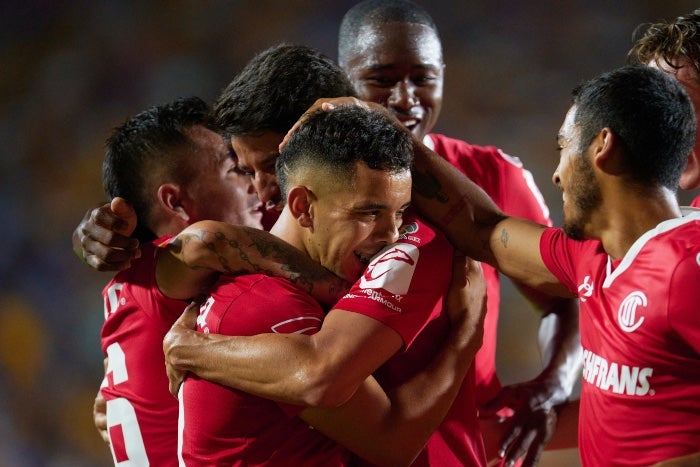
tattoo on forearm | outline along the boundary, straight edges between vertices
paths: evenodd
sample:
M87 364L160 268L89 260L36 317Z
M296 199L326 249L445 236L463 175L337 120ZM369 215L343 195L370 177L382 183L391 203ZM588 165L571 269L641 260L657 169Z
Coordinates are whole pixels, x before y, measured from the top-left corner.
M448 199L447 195L442 190L442 186L436 177L432 174L428 172L420 172L414 169L412 176L413 189L422 196L429 199L435 199L442 203L446 203Z
M190 234L180 234L183 248L173 248L186 264L190 264L184 256L187 250L184 246L190 242L199 242L214 255L216 264L211 264L210 269L222 270L231 275L251 273L258 273L285 278L309 293L315 292L322 295L335 297L347 288L347 284L300 251L278 239L271 238L270 234L253 228L241 227L229 237L224 232L200 230ZM325 292L318 289L326 287Z
M508 232L504 227L501 232L500 239L501 242L504 247L507 248L509 240L509 234Z

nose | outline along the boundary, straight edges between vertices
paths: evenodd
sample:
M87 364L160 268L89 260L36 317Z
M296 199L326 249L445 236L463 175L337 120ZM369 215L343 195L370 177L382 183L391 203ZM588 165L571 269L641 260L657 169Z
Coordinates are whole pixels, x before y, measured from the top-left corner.
M252 181L252 184L261 202L266 203L269 201L275 201L275 197L279 194L279 189L275 176L257 171Z
M418 100L415 94L415 86L407 79L406 79L395 82L397 83L392 87L390 96L388 100L388 106L402 110L409 110L413 107L418 104Z
M552 175L552 181L555 186L560 187L561 187L561 180L559 172L560 170L559 164Z
M402 219L387 214L383 220L377 223L375 234L375 239L385 244L391 244L396 242L399 237L399 229L402 223Z

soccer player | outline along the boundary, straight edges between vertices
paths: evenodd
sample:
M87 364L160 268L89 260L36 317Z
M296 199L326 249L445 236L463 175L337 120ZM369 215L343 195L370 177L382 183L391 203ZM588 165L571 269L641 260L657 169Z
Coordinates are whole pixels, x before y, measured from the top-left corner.
M485 283L469 285L479 292L471 300L473 310L458 321L434 362L423 375L410 378L394 391L399 398L413 392L402 405L386 404L382 389L366 383L349 393L350 400L338 408L306 409L281 404L241 391L237 391L191 374L181 386L181 460L187 465L247 465L254 462L269 465L338 465L352 462L348 452L319 433L325 433L376 464L409 464L452 404L479 344L483 326ZM397 240L403 212L410 201L412 144L409 134L391 124L385 114L354 108L314 114L299 129L278 160L279 180L287 203L272 231L347 281L359 278L370 256ZM204 333L253 335L265 332L284 333L287 340L317 331L325 317L322 309L306 295L283 280L258 274L221 278L200 311L196 326ZM463 280L458 271L452 295L463 298ZM456 314L464 313L466 305L453 297L447 308L457 306ZM184 231L183 248L190 248L192 234ZM205 250L213 248L216 242L207 243ZM371 396L377 391L378 405ZM179 281L169 281L177 289Z
M177 437L178 403L168 392L168 380L163 367L162 339L187 304L185 300L202 293L209 287L209 282L194 282L189 289L181 286L162 293L168 284L163 275L163 263L160 245L189 225L203 219L215 219L242 226L249 226L245 238L250 241L259 235L270 236L261 231L257 197L250 191L248 179L237 172L235 159L221 136L207 124L208 107L201 99L193 97L150 108L132 117L115 129L109 138L103 166L105 188L117 210L128 199L139 221L136 235L142 242L142 253L130 268L117 274L104 288L105 320L101 334L101 347L107 357L104 382L98 400L105 400L104 438L109 442L115 463L127 461L141 465L177 465ZM328 277L334 286L339 281L295 250L288 248L292 259L296 251L300 264L306 265L303 275L291 259L284 261L285 272L274 263L247 253L246 262L230 263L233 269L251 268L250 262L260 270L270 269L299 283L298 277L311 278L317 272Z
M532 177L519 160L492 146L482 147L431 132L439 117L443 96L444 63L440 38L435 22L424 9L409 0L366 0L352 7L344 16L339 31L338 63L347 73L359 97L383 105L419 139L481 187L505 213L551 226L547 207ZM514 411L509 431L503 439L490 441L485 431L487 451L491 459L498 453L509 463L527 453L527 464L534 464L557 422L553 407L565 401L571 393L580 372L581 352L579 342L575 302L536 293L516 283L519 289L543 316L540 332L540 341L546 365L542 372L530 381L502 388L496 370L497 329L499 312L499 277L495 269L485 264L484 270L488 283L488 309L484 344L475 361L478 400L481 417L505 407Z
M175 326L167 338L166 355L171 365L174 387L179 383L180 370L186 370L206 379L277 400L312 406L336 405L346 400L367 377L374 373L383 387L389 391L418 374L436 356L449 333L449 320L443 309L443 299L449 279L452 248L441 233L408 212L404 217L404 233L396 250L391 249L374 259L364 277L344 300L334 306L318 333L293 339L273 335L246 337L208 335L206 339L184 326ZM241 73L246 79L236 78L215 105L215 119L226 134L232 128L232 144L244 157L247 164L277 153L284 126L290 127L308 107L308 96L321 97L318 85L308 79L308 69L332 71L345 80L343 71L326 58L320 65L315 55L297 46L283 46L265 51L251 61ZM417 460L417 466L440 463L444 465L485 464L481 436L477 425L473 373L471 369L454 405ZM253 115L269 115L259 120L258 126L240 131L243 119ZM287 122L275 131L268 131L271 120ZM367 252L357 251L357 255L367 266ZM264 180L269 184L277 181L268 171ZM284 59L291 53L295 60ZM236 352L242 346L249 350Z
M564 228L550 228L504 214L471 182L426 148L416 145L415 168L435 182L433 186L414 187L413 201L425 214L444 229L459 249L495 266L504 273L542 291L580 297L581 340L585 354L579 420L579 449L583 465L697 465L700 460L700 319L697 309L700 298L700 215L696 212L683 213L675 198L678 183L697 138L693 104L678 81L652 67L625 67L596 77L575 90L572 104L557 137L561 159L552 179L563 192Z
M221 137L204 123L209 108L200 98L187 98L144 110L115 129L108 140L104 163L104 185L110 196L129 200L141 221L138 236L143 242L142 254L132 267L113 278L104 289L105 319L101 334L101 346L108 360L101 394L106 401L106 422L110 445L115 464L128 460L140 465L176 465L178 405L169 394L167 378L163 370L162 341L164 335L181 313L187 296L166 296L158 291L157 276L158 243L148 241L169 234L175 234L194 221L207 218L215 218L242 225L260 227L260 213L253 214L258 202L247 193L248 186L245 178L235 172L235 160Z
M700 8L687 15L678 17L675 21L649 24L640 26L637 31L642 33L628 54L629 63L643 64L656 67L672 75L682 84L694 105L695 109L700 109ZM687 190L700 189L700 139L698 139L688 158L688 162L684 171L680 178L680 188ZM691 202L691 206L700 207L700 195Z
M238 160L239 169L244 173L250 175L252 184L265 208L262 226L267 230L279 216L282 200L277 180L275 162L279 154L279 143L301 114L320 97L354 96L355 92L347 77L332 60L312 48L299 45L282 44L268 49L255 56L227 86L213 104L213 117L225 138L230 141Z
M450 263L452 254L448 244L443 240L431 240L431 230L426 226L421 226L420 232L411 232L412 239L422 238L424 243L421 247L427 247L432 249L441 253L441 259L439 264L444 265L440 268L440 273L439 278L443 279L434 286L429 287L435 292L431 296L436 300L443 296L449 282ZM301 74L307 75L309 61L313 64L320 60L316 52L311 53L307 48L300 48L292 46L286 46L279 48L274 48L269 51L270 54L280 52L280 50L284 51L282 55L291 54L295 56L296 62L300 62L297 68ZM427 365L433 356L438 355L443 342L447 339L449 332L448 326L450 321L448 315L444 313L440 313L440 320L436 322L440 325L437 327L442 333L439 340L429 341L430 345L431 353L423 353L423 361ZM421 306L420 314L415 314L416 318L410 323L405 323L403 333L406 335L418 332L422 326L422 324L430 315L433 306L426 307L424 301L413 306ZM478 455L478 450L481 441L475 423L469 423L469 419L465 418L463 422L469 425L474 432L469 438L467 445ZM411 437L402 436L396 444L399 448L400 457L403 456L411 455L410 445ZM423 407L428 403L438 399L431 398L427 397L428 392L422 391L426 395L426 399L417 402L413 404L416 408ZM333 71L335 77L330 78L335 79L344 75L333 63L324 59L328 62L321 62L323 66L330 65L334 66ZM314 98L321 95L325 95L323 87L319 87L317 83L314 87L306 86L307 89L313 89L317 94ZM391 455L393 451L387 447L379 446L379 455ZM462 407L461 410L470 413L470 407L473 418L475 416L475 410L473 404ZM401 381L406 381L418 378L418 372L413 372ZM467 365L463 367L465 371L469 366L471 359L465 357L459 365ZM295 99L296 109L305 109L309 102L301 102L301 108ZM251 63L265 63L264 58L268 56L265 52L259 60L255 60ZM381 439L374 435L374 443L369 443L370 446L377 450L376 440ZM302 110L296 110L293 119L295 119L301 114ZM183 285L180 281L175 290L182 291ZM367 261L369 257L366 251L362 257L363 261ZM214 351L210 348L204 348L204 353L208 354ZM433 378L430 386L439 389L439 386L434 385L435 378ZM460 396L464 398L463 394L474 394L467 391L461 391ZM165 290L166 286L161 279L159 286ZM372 371L367 371L362 378L362 382ZM401 394L402 391L395 385L391 387ZM361 431L369 433L366 423ZM418 228L418 223L415 222L411 224L413 229ZM225 268L223 272L230 272L230 265L226 264L228 269ZM421 423L416 426L422 427L424 431L426 424ZM396 350L391 350L383 359L389 358L387 357ZM449 383L450 379L441 378L440 380ZM184 290L198 290L200 289L189 287ZM240 257L240 251L236 251L236 258ZM433 424L433 428L427 432L428 435L435 429ZM438 417L435 422L439 423L442 417ZM341 395L343 400L347 399L347 395ZM348 389L343 388L344 394L347 393ZM300 277L309 277L306 273ZM439 276L432 275L433 280ZM420 443L417 448L422 447L423 443ZM397 350L400 346L400 342L396 346ZM285 94L285 95L289 101L289 95ZM276 78L279 74L273 73ZM440 302L440 311L443 304ZM358 387L357 382L353 388ZM286 76L290 75L289 69ZM369 213L367 215L371 216L373 214ZM432 328L437 328L433 324ZM359 343L357 347L362 347ZM371 348L367 346L367 351ZM289 355L284 355L285 359ZM328 83L323 85L327 87ZM281 135L277 138L281 139ZM343 425L349 426L347 423ZM159 262L162 263L162 258ZM458 381L461 383L461 379Z

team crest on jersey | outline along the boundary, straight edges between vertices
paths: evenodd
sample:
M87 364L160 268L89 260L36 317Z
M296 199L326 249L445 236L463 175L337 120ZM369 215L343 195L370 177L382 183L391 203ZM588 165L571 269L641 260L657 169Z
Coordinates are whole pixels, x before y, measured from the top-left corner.
M622 330L629 333L633 332L640 327L644 320L644 316L639 316L642 309L646 308L648 301L646 295L640 291L636 291L629 294L622 302L618 310L618 324Z
M418 225L416 222L412 222L407 224L402 225L399 229L399 235L402 236L408 234L413 234L417 232L418 230Z
M411 244L398 243L389 246L375 256L366 269L361 279L360 286L363 289L382 289L394 295L402 295L408 292L415 268L418 261L419 253L418 247Z

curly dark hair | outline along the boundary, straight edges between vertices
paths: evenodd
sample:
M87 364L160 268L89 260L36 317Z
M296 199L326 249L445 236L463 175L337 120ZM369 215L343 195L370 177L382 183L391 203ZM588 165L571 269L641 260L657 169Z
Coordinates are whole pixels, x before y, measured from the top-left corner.
M632 48L628 54L628 64L647 64L652 61L664 60L670 67L678 68L671 61L680 57L686 57L693 66L696 72L700 74L700 9L696 9L690 14L678 17L675 21L670 22L648 23L640 25L632 36L637 38Z

